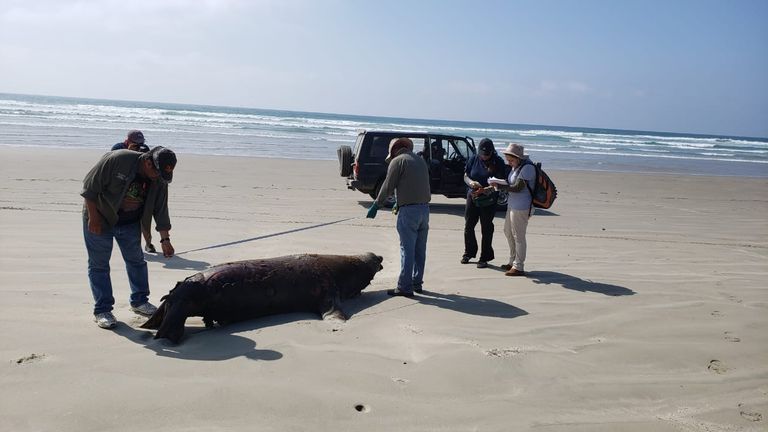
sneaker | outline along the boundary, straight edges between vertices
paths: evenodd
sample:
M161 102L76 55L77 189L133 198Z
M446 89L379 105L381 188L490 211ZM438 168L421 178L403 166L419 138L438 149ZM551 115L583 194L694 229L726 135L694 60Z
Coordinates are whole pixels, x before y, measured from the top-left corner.
M391 290L387 290L387 294L391 296L402 296L410 298L414 298L414 293L409 293L402 291L398 289L389 289Z
M479 261L476 266L478 268L486 268L488 266L487 262L483 261Z
M114 328L117 322L115 316L110 312L103 312L105 313L94 314L94 321L100 328L109 329Z
M460 262L462 263L460 264L465 264L469 263L470 259L471 258L467 256L463 256Z
M146 316L148 317L152 315L157 311L157 307L148 302L144 303L144 304L137 306L129 308L134 312L140 315Z

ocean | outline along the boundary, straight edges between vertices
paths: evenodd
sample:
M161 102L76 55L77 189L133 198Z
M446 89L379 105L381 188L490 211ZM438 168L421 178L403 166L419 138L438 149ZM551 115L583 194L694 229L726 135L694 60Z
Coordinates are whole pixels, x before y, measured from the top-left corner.
M149 146L163 145L176 151L182 159L184 154L327 160L337 160L336 148L341 145L353 146L358 130L426 131L471 137L476 142L488 136L500 150L510 142L521 143L534 161L540 161L545 169L576 170L768 177L768 138L758 138L553 126L398 118L166 103L104 100L0 93L0 146L108 150L114 143L123 141L129 129L143 130Z

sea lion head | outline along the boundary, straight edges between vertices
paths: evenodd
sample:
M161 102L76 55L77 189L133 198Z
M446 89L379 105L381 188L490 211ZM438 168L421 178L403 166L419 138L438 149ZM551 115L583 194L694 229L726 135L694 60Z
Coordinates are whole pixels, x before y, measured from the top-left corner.
M200 316L204 315L206 287L198 281L190 277L179 283L165 296L161 298L162 303L155 314L141 327L146 328L157 329L154 339L165 338L176 344L180 341L184 333L186 319L190 316Z
M367 264L373 271L373 275L374 274L383 269L382 263L383 261L383 257L375 254L372 252L368 252L359 256L360 260Z
M352 256L351 258L347 258L350 265L342 269L342 274L338 276L339 296L343 299L358 297L365 288L369 285L375 274L383 269L382 263L383 257L370 252L364 254Z

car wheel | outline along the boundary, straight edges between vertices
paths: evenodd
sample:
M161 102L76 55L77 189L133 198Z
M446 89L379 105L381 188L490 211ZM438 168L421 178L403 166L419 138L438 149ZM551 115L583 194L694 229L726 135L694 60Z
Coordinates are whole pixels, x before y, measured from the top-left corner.
M394 195L390 195L385 201L384 206L387 208L392 208L396 202L396 198ZM377 185L374 192L369 195L375 200L378 196L381 188L384 181L380 181Z
M498 194L496 205L497 212L498 211L503 211L507 209L507 205L508 195L507 193L502 192Z
M351 147L346 145L342 145L337 149L337 153L339 161L340 169L340 176L347 177L352 174L353 169L352 166L353 159L353 155Z

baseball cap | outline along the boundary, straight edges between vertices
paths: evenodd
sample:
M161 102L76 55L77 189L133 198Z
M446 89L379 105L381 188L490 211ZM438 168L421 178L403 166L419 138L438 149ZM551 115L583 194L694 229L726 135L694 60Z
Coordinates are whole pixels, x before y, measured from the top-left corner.
M480 142L478 146L478 152L484 156L489 156L493 154L495 150L495 147L491 139L487 138L483 138Z
M173 171L177 162L176 154L171 150L161 146L153 147L149 152L149 156L150 156L154 166L158 171L162 179L168 183L171 183L173 176Z
M137 144L144 144L145 140L144 136L142 132L138 130L133 130L128 133L127 138L128 140Z

